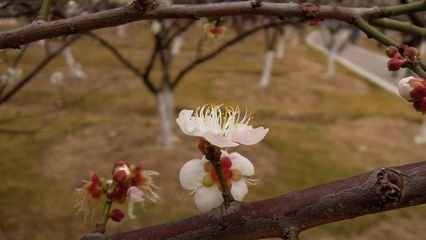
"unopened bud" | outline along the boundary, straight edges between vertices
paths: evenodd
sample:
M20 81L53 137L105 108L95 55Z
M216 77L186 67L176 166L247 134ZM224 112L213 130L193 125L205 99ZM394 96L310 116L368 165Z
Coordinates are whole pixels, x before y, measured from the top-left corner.
M112 220L116 222L120 222L123 219L125 215L124 214L120 209L113 209L110 214L111 221Z
M394 47L395 46L390 46L386 48L386 55L390 58L395 58L400 56L398 48Z
M405 64L405 60L397 58L393 58L388 61L387 66L389 71L397 71Z
M419 59L420 55L420 53L418 49L414 47L409 47L405 48L405 49L403 53L403 55L411 60L415 60L414 61Z
M309 26L315 26L319 24L322 20L321 18L313 18L314 19L311 19L309 24L311 25Z
M420 100L425 97L426 97L426 81L422 79L410 76L405 78L401 79L398 84L398 89L401 96L408 101L416 101Z
M417 112L426 113L426 97L425 97L420 100L414 102L413 105L413 106Z

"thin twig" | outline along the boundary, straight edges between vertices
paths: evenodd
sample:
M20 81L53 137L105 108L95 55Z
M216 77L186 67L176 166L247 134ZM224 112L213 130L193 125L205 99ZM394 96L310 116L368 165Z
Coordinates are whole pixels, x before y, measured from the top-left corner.
M76 41L81 36L77 35L76 35L66 42L64 44L49 55L44 58L29 74L17 84L3 96L0 99L0 105L1 105L8 101L23 87L28 83L52 60L58 55L67 47Z
M172 88L175 88L187 73L199 65L215 57L215 56L219 54L229 47L230 47L244 39L249 36L263 29L276 26L284 23L281 22L279 23L270 23L259 26L245 32L237 36L221 45L220 47L206 55L202 57L196 59L192 62L189 64L178 73L171 85Z

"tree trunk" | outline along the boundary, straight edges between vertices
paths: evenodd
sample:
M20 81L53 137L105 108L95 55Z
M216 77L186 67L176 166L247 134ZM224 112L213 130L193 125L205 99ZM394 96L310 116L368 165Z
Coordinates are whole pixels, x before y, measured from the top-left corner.
M82 69L81 65L75 62L75 59L70 47L67 47L63 52L71 76L81 79L86 79L87 75L86 74Z
M116 27L117 35L120 37L125 37L126 35L127 26L129 25L126 24L122 24L124 25L120 25Z
M167 148L171 147L175 139L173 128L175 115L174 114L175 103L174 100L174 94L173 90L168 87L164 87L162 91L157 93L156 97L157 99L157 106L159 117L161 133L160 135L159 142L163 147Z
M171 50L171 54L174 56L179 54L181 49L182 45L184 39L182 35L179 35L175 37L172 42Z
M277 59L283 59L285 52L285 43L286 37L285 33L283 33L279 35L278 39L277 43L278 41L277 48L277 56L276 54Z
M329 50L328 54L327 75L329 79L334 78L334 77L336 73L336 58L337 52L336 54L336 49L333 48Z
M265 61L262 76L260 80L260 86L262 87L266 87L269 85L272 69L274 57L275 54L273 50L268 50L265 56Z

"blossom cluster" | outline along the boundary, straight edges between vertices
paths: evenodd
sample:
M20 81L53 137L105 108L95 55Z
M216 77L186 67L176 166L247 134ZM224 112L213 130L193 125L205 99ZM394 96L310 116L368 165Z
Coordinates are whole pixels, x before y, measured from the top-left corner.
M399 47L390 46L386 48L386 54L390 59L387 64L389 71L398 71L401 67L405 67L407 63L408 64L418 62L420 58L420 54L418 49L414 47L412 47L405 45L403 45Z
M213 21L215 22L207 23L205 24L203 28L204 28L204 31L208 38L213 40L217 40L223 35L226 30L226 27L222 25L223 24L219 21Z
M93 216L95 214L99 211L102 204L105 210L105 205L111 205L115 203L119 204L123 204L127 202L127 214L129 218L133 218L137 217L133 213L135 203L143 203L147 199L153 202L157 201L160 197L153 191L158 188L153 181L152 176L159 175L157 172L143 169L142 165L131 165L123 161L119 161L114 164L112 175L112 179L100 178L94 171L90 175L90 180L85 182L84 186L82 188L76 189L77 199L75 207L87 217L89 215ZM119 222L126 216L120 209L116 208L110 212L101 214L108 214L105 219L110 219Z
M248 192L248 185L254 184L255 180L248 178L255 173L253 164L246 158L237 152L229 153L221 148L237 147L239 144L252 145L257 143L263 139L269 130L262 127L254 128L248 124L251 118L248 113L242 114L238 108L224 108L214 105L208 106L206 105L198 108L195 112L192 110L182 110L179 115L176 121L182 131L188 135L200 138L198 146L203 155L200 159L194 159L186 162L181 169L179 177L181 185L184 189L192 191L197 208L203 212L208 211L221 205L224 201L220 181L217 170L213 165L212 159L208 159L209 151L214 150L213 153L218 155L213 157L219 161L218 165L223 177L224 182L235 200L242 201Z

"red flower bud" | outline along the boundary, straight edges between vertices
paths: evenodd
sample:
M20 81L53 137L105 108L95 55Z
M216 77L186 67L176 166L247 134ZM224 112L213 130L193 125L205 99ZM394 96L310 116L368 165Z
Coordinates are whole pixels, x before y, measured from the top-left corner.
M400 57L400 54L398 48L397 48L393 46L390 46L386 48L386 55L390 58L395 58Z
M424 87L417 87L413 89L410 93L411 96L414 100L415 101L423 99L425 96L426 98L426 86L422 86Z
M127 195L128 186L124 184L120 183L118 183L114 191L114 192L111 193L111 198L115 201L119 203L124 203L126 199Z
M408 47L404 49L403 55L411 60L415 60L414 61L419 59L420 55L420 53L418 49L414 47Z
M113 176L113 180L119 183L124 183L126 180L128 176L129 175L125 172L127 171L121 170L119 170L115 172Z
M111 221L112 220L116 222L120 222L123 219L125 215L124 214L120 209L113 209L110 214Z
M211 28L209 29L211 30L209 30L211 34L212 34L216 37L217 37L223 33L223 27L219 26L215 26Z
M323 19L318 18L314 18L310 20L310 24L311 26L315 26L319 24L322 20Z
M95 172L91 172L90 175L90 179L91 179L86 188L90 195L95 199L100 199L102 193L102 189L101 182L99 177Z
M405 60L397 58L393 58L388 61L387 66L389 71L397 71L405 64Z
M413 105L413 106L417 112L426 113L426 97L425 97L420 100L414 102Z

